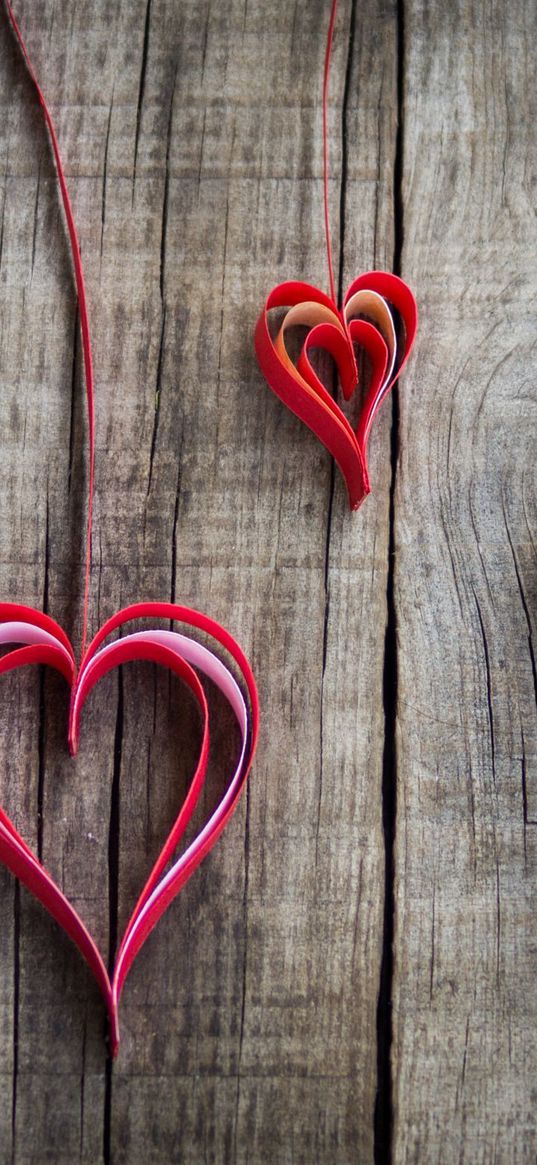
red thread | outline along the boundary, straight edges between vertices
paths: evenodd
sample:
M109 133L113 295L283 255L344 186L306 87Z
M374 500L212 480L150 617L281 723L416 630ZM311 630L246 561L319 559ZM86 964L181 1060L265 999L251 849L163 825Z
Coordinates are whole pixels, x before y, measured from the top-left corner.
M91 340L84 275L79 242L57 137L54 124L27 50L10 1L5 0L9 19L23 55L28 72L36 91L50 136L67 224L74 267L80 317L84 367L88 422L89 471L85 561L82 638L81 656L84 655L87 640L91 562L91 550L93 515L95 446L94 429L94 384Z
M327 256L331 298L335 304L337 301L334 276L330 230L329 199L328 185L329 177L328 144L328 92L331 56L334 30L338 0L332 0L332 4L326 44L324 67L322 105L323 127L323 185L325 229Z

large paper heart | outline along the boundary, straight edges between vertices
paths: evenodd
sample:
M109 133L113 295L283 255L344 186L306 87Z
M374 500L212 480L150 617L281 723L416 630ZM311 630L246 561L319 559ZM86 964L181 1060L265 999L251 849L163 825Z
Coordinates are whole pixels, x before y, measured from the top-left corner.
M192 609L173 604L152 602L133 605L119 612L102 627L87 650L77 673L73 649L63 629L49 617L31 608L11 603L0 603L0 643L12 649L0 659L0 674L30 664L49 664L61 673L71 687L68 739L72 756L77 753L81 713L87 696L99 679L112 669L131 660L148 660L168 668L187 684L200 707L203 725L199 757L186 797L131 916L122 939L111 977L97 946L75 909L0 807L0 859L33 894L74 941L90 967L102 993L109 1014L111 1051L115 1057L119 1047L118 1005L124 982L134 959L163 912L213 846L233 812L250 769L257 742L258 726L258 699L254 677L244 653L228 632L212 619ZM209 746L209 715L204 691L194 667L211 679L221 690L231 707L240 729L241 753L219 804L193 841L165 872L197 804L206 772ZM147 617L179 621L212 636L231 656L240 671L248 696L249 708L239 686L226 665L214 653L189 636L168 630L137 631L105 644L108 635L128 621Z
M351 508L356 510L370 491L367 463L367 444L373 420L379 406L405 365L413 345L417 326L417 307L413 294L403 280L387 272L373 271L360 276L349 286L341 312L330 297L314 286L296 280L282 283L271 291L256 326L255 347L261 369L271 389L315 434L336 460L345 479ZM336 362L344 398L349 401L359 382L355 344L364 350L371 364L371 377L355 431L311 365L310 353L313 348L324 348ZM289 328L302 325L309 329L296 364L292 360L287 344ZM283 308L288 309L274 337L269 324L269 312ZM397 335L399 322L403 335Z

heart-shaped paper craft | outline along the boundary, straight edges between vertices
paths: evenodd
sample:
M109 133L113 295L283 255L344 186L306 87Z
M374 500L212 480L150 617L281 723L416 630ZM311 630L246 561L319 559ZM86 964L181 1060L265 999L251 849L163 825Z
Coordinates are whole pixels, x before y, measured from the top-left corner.
M234 810L254 757L258 731L258 699L254 677L244 653L229 633L216 622L195 610L169 603L150 602L133 605L119 612L102 627L86 652L77 674L73 649L63 629L49 617L33 609L13 603L0 603L0 644L13 648L0 659L0 674L28 664L48 664L60 672L71 687L68 739L72 756L77 752L81 712L88 694L100 678L115 667L132 660L147 660L166 666L186 683L200 706L203 725L199 757L186 797L140 896L123 935L111 978L95 942L75 909L0 808L0 860L18 877L74 941L91 969L105 1001L109 1017L111 1051L115 1057L119 1047L118 1005L125 979L138 952L166 908L215 843ZM239 727L241 741L240 756L218 806L192 842L165 872L199 799L207 767L209 744L209 715L204 691L194 667L210 678L222 691L233 711ZM248 694L249 709L237 682L219 657L189 636L168 630L137 631L105 644L108 635L128 621L146 617L177 620L210 635L228 652L238 666Z
M348 289L340 312L333 299L315 287L299 281L284 282L271 291L256 326L255 345L260 367L271 389L315 434L336 460L345 479L351 508L356 510L370 491L366 451L372 423L379 406L405 365L413 345L417 326L417 307L413 294L402 279L388 272L372 271L357 278ZM349 401L359 381L355 345L362 346L371 364L371 378L356 429L352 428L344 413L313 369L309 354L313 348L324 348L336 362L344 398ZM296 325L309 328L296 365L291 358L286 341L288 329ZM288 309L274 337L269 326L269 311L283 308ZM398 322L403 332L402 338L398 336Z

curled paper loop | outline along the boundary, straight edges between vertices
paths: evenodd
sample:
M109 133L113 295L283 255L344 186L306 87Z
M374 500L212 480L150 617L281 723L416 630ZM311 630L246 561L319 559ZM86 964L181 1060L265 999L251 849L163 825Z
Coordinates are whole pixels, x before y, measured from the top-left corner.
M281 283L270 292L256 327L255 345L258 362L269 386L288 408L308 426L335 459L345 479L351 509L356 510L370 491L367 457L367 445L373 421L379 406L402 371L413 345L417 327L417 304L407 284L397 276L386 272L372 271L358 277L349 287L340 310L333 299L314 286L298 281ZM365 352L371 364L371 377L355 430L313 368L309 354L315 348L325 349L336 363L344 399L349 401L360 384L356 348ZM309 328L296 363L290 356L286 334L294 325ZM287 310L274 335L270 325L270 311L283 308Z
M0 603L0 645L11 648L0 660L0 674L33 663L47 664L60 672L71 687L68 739L72 756L77 755L82 709L91 689L110 670L132 660L148 660L170 669L187 685L198 704L203 724L198 760L186 796L161 851L139 897L122 938L111 976L108 972L99 949L80 916L0 807L0 859L42 904L75 943L91 969L106 1004L109 1018L111 1051L115 1057L119 1048L119 1001L125 980L136 956L163 913L214 844L233 813L252 764L258 737L259 709L255 680L247 659L233 637L215 621L193 609L170 603L150 602L132 605L119 612L102 627L85 653L78 673L71 644L60 626L37 610L12 603ZM239 755L218 806L181 855L174 856L199 799L206 773L209 751L209 711L198 671L215 683L230 705L239 728L241 745ZM247 701L229 668L215 653L186 633L155 629L133 632L107 643L109 635L130 621L147 617L180 621L189 629L209 634L234 660L247 693Z

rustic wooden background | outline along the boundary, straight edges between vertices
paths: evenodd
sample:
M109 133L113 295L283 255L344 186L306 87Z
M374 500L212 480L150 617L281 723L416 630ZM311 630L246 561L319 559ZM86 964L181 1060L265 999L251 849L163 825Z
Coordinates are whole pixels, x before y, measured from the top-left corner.
M370 444L374 493L357 516L347 512L343 485L322 448L268 391L255 364L251 331L265 295L274 282L294 275L326 286L322 212L320 83L329 3L276 0L18 0L16 10L57 124L86 265L97 378L97 490L91 602L92 630L121 605L139 598L173 598L205 609L232 629L250 654L259 680L263 717L261 744L247 796L221 842L159 926L132 973L123 998L121 1059L106 1064L103 1007L79 956L10 875L0 870L0 1163L331 1165L413 1163L488 1165L534 1162L537 1154L536 917L537 836L535 606L535 123L537 11L531 1L341 0L335 37L330 105L333 221L340 285L374 265L399 271L416 290L422 319L417 348L398 395L383 410ZM0 343L1 435L0 596L43 607L79 638L85 474L83 391L75 298L56 180L39 110L3 13L0 20ZM66 756L67 696L60 680L37 673L3 677L0 788L3 803L77 905L107 952L113 946L186 780L197 738L184 695L155 670L140 664L106 679L89 702L78 761ZM224 711L213 697L222 750L235 746ZM205 806L220 787L215 761Z

